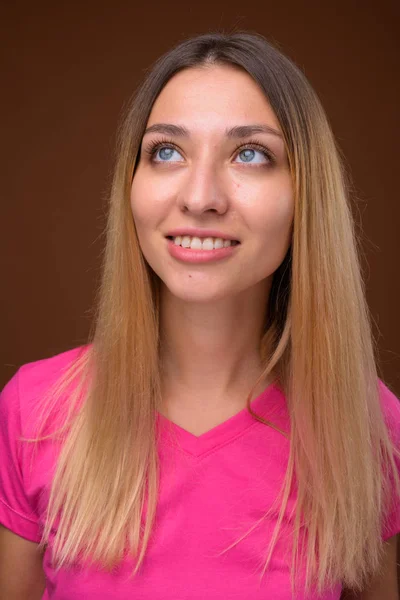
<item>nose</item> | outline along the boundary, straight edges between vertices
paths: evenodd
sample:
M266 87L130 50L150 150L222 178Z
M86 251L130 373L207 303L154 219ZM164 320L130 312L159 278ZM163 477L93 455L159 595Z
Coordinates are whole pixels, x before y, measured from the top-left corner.
M178 204L182 211L191 213L194 215L200 215L207 212L212 212L220 214L224 214L227 210L228 206L228 196L215 166L202 161L195 165L191 164L185 183L181 188L178 195Z

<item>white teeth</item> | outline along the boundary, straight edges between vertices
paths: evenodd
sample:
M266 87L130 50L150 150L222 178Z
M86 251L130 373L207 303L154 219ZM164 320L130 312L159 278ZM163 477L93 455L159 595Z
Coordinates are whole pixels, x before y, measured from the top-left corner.
M201 239L197 237L193 237L190 244L190 248L196 250L201 250L202 248L202 243Z
M212 238L210 237L202 239L196 236L192 237L188 236L175 236L173 240L174 245L181 246L185 248L190 248L194 250L210 250L222 248L231 246L231 240L224 240L221 238Z
M202 249L205 250L210 250L214 249L214 243L213 238L206 238L203 240Z

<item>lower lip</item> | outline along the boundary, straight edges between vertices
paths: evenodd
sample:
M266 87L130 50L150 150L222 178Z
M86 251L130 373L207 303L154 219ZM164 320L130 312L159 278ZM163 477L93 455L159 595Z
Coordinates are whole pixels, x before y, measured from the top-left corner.
M230 246L211 250L194 250L177 245L171 240L167 238L168 249L171 256L184 262L195 263L201 263L217 261L231 256L239 245Z

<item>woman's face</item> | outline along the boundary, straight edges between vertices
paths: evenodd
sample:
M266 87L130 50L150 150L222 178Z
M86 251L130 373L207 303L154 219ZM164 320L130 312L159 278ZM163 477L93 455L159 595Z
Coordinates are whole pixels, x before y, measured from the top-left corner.
M284 144L276 117L262 91L247 73L230 65L187 69L174 76L164 87L153 106L142 141L140 158L131 188L131 207L141 248L146 260L173 296L189 301L207 302L239 294L258 286L262 291L283 260L290 245L294 209L291 179Z

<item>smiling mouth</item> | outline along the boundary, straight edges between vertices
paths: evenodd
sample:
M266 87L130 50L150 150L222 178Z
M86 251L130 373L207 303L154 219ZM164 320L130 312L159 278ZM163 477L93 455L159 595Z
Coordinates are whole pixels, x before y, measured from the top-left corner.
M213 250L236 245L240 244L240 242L236 240L231 240L220 238L208 237L202 238L195 236L182 236L165 236L174 243L174 245L189 249L198 250Z

